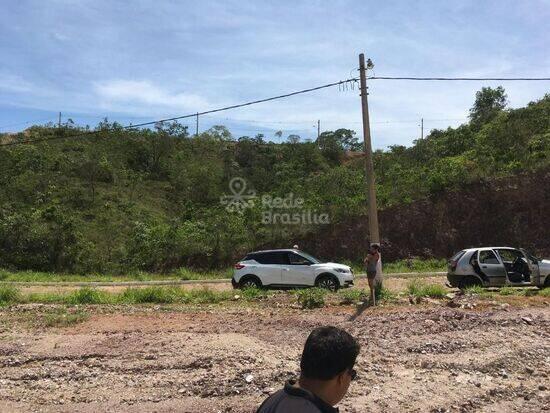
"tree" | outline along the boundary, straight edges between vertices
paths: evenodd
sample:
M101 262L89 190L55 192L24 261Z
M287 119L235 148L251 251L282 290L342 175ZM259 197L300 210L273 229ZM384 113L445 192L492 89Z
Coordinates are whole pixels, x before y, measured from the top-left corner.
M287 142L291 143L292 144L296 144L300 142L300 136L295 134L290 134L287 138Z
M473 124L478 127L491 120L501 111L507 106L507 96L503 87L499 86L495 89L488 87L484 87L476 93L476 98L474 104L470 110L470 119Z
M335 163L338 163L341 155L345 150L354 151L361 150L362 146L358 141L353 130L352 130L342 128L335 131L328 131L321 133L317 141L317 143L324 156Z
M220 125L214 125L202 134L201 133L201 137L205 138L205 137L219 141L229 141L233 140L232 135L227 127Z

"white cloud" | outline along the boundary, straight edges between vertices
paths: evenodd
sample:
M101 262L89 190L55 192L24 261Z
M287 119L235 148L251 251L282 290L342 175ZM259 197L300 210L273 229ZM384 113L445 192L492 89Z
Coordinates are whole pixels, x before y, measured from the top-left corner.
M32 84L21 77L20 76L3 73L2 75L0 72L0 90L5 90L11 92L15 92L19 93L32 91L33 87Z
M180 112L194 111L193 112L204 110L208 107L208 102L203 98L195 94L178 92L162 88L146 80L109 80L111 81L99 82L94 84L95 91L100 99L102 107L123 112L132 112L137 111L145 113L153 111L157 113L159 109Z

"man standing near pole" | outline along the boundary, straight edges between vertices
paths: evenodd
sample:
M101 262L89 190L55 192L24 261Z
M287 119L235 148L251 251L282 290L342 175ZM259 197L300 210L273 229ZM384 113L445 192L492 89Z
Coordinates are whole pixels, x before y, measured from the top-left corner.
M370 130L370 124L368 108L368 97L366 79L366 69L372 69L374 66L369 58L365 67L365 61L364 54L359 54L359 60L360 82L360 92L362 108L362 115L363 125L365 170L368 196L368 214L369 232L370 246L376 245L379 249L380 242L377 209L375 181L372 154L372 148ZM377 288L381 288L382 284L381 260L379 257L377 265L378 269L375 283Z
M378 274L378 267L380 259L379 247L377 244L373 244L370 248L369 252L364 260L364 264L365 264L370 292L370 305L376 305L377 294L377 290L379 286L377 283L376 278Z

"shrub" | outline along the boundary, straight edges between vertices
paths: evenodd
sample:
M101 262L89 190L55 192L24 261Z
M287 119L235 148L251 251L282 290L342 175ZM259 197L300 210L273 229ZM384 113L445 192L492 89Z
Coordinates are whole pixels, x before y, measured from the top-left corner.
M176 288L150 287L146 287L144 288L127 288L118 298L120 302L128 304L153 303L173 303L183 296L183 290Z
M396 294L391 291L388 289L382 286L378 287L378 285L375 291L376 300L380 301L391 301L396 299Z
M298 297L298 302L303 309L310 309L324 307L325 305L325 297L328 292L324 289L316 288L310 288L297 291Z
M339 290L338 295L340 298L340 304L344 305L351 304L361 301L366 297L368 297L368 293L365 290L356 288L352 288L348 289Z
M12 286L6 285L8 286L0 286L0 305L12 304L18 302L21 298L20 291L16 288Z
M253 300L267 298L268 294L267 290L254 287L250 288L246 288L242 290L241 289L241 294L244 299L249 300Z
M89 287L85 287L69 294L66 298L66 302L70 304L101 304L109 302L109 296L108 294Z
M408 293L416 297L425 297L440 298L445 296L446 292L444 286L437 284L428 284L423 282L419 280L413 280L408 283L407 288Z

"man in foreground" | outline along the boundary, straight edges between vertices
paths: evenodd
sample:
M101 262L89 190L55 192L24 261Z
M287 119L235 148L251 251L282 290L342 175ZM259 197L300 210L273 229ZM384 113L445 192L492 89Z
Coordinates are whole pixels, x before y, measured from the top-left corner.
M288 381L283 389L278 391L265 400L256 413L329 413L338 412L338 409L333 407L340 402L346 393L350 384L356 377L356 372L353 368L360 349L358 342L347 332L335 327L327 326L314 329L306 340L300 364L301 372L299 382Z

